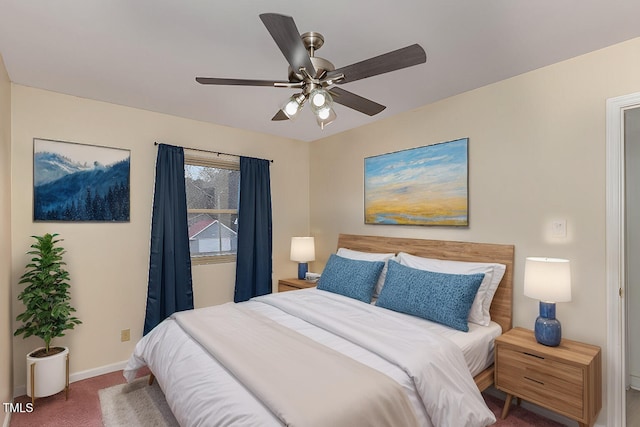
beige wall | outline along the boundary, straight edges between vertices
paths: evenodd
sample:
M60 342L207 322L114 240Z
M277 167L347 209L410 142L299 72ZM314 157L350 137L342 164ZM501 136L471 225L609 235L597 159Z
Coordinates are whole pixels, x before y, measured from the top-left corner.
M11 288L11 240L10 201L11 165L10 160L11 146L10 142L11 132L11 86L2 57L0 55L0 403L11 402L12 394L12 353ZM0 425L3 425L6 415L4 410L0 409Z
M309 232L316 237L317 259L311 269L319 272L334 247L339 232L507 243L516 245L514 324L530 328L537 313L537 302L522 295L523 258L532 255L566 257L572 260L573 301L557 305L565 336L606 347L605 264L605 99L640 90L640 38L621 44L472 91L358 129L308 144L14 85L10 94L4 66L0 68L0 187L6 189L11 178L11 249L3 238L0 252L11 250L11 279L0 276L0 292L9 295L8 280L15 285L24 267L31 233L60 232L65 241L74 305L84 323L58 343L72 346L72 372L82 371L126 360L142 330L148 266L148 243L156 141L275 159L272 169L274 224L274 279L295 276L296 265L288 260L289 237ZM470 228L457 229L443 227L377 226L363 225L363 158L370 156L460 138L470 137ZM33 137L46 138L131 149L131 223L122 224L71 224L31 222ZM231 300L234 265L194 266L194 289L197 307ZM15 384L24 384L24 353L38 345L37 339L13 339ZM567 219L568 234L565 239L550 237L551 220ZM5 234L10 224L6 200L0 206L0 230ZM7 362L0 358L0 399L12 380L4 380ZM132 342L120 343L119 333L122 328L132 329ZM0 322L0 335L14 328L5 317ZM21 308L16 300L13 305L14 316ZM9 122L8 100L14 120ZM11 148L7 143L11 123ZM10 153L12 173L8 175Z
M72 303L83 323L56 343L71 347L72 374L124 361L130 356L135 343L141 336L144 318L148 272L151 206L153 193L156 151L154 141L176 145L220 151L275 160L271 166L274 250L274 279L293 276L297 270L295 263L289 261L289 242L292 235L308 233L309 203L299 203L300 198L308 201L308 144L191 120L14 85L11 99L13 119L12 138L12 277L14 285L22 273L27 260L25 253L32 241L30 235L57 231L64 240L67 266L71 276ZM127 223L57 223L32 221L32 161L34 137L121 148L131 149L131 221ZM195 305L199 307L232 301L236 264L193 266ZM41 344L34 338L24 339L14 338L14 372L16 388L25 383L25 353ZM120 343L120 329L131 328L131 342ZM22 312L23 306L15 299L13 305L14 313Z
M346 133L313 142L311 146L311 234L316 236L318 259L312 270L320 271L330 252L335 250L337 234L341 232L396 236L515 244L516 252L514 310L514 325L531 328L538 311L537 301L524 297L522 288L524 257L529 256L565 257L572 261L573 287L573 302L558 304L557 311L566 337L606 347L605 242L605 102L607 98L640 91L640 38L465 93ZM469 136L470 227L465 228L363 225L363 159L369 156L456 139ZM550 237L551 221L555 219L567 219L568 236L563 239Z

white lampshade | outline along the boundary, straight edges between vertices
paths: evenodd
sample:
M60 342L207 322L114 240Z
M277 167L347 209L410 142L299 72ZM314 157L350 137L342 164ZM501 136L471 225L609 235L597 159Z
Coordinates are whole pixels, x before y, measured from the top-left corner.
M315 256L314 237L292 237L291 244L290 260L294 261L304 263L315 260Z
M547 302L566 302L571 301L571 284L570 261L565 259L537 257L526 257L524 277L524 292L525 296Z

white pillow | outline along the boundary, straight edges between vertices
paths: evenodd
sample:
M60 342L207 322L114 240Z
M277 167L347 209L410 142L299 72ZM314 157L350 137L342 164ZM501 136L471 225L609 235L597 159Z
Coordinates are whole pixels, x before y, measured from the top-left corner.
M389 260L395 258L395 253L373 253L357 251L344 248L339 248L336 255L346 258L357 260L372 261L382 261L386 263L379 277L373 293L373 298L377 298L385 281Z
M468 262L434 259L415 256L404 252L399 252L398 257L400 264L413 268L441 273L460 274L469 274L484 273L485 276L479 288L473 303L469 312L468 321L484 326L488 326L491 319L490 314L490 306L498 286L506 270L505 264L491 263Z

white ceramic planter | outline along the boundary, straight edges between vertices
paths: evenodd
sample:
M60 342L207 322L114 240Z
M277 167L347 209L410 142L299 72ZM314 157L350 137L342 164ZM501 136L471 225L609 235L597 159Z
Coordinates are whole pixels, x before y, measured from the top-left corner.
M54 355L42 358L37 358L27 355L27 396L36 398L50 396L64 390L66 386L66 362L69 349L65 346L63 351ZM35 362L35 382L34 387L36 395L32 395L31 384L31 365ZM37 349L29 353L30 354L39 349Z

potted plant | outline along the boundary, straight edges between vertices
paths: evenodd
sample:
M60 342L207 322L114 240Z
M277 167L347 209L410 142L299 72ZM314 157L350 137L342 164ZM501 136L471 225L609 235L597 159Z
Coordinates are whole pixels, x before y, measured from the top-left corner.
M51 347L52 338L64 336L66 331L83 322L71 314L76 311L70 304L69 283L69 273L63 268L66 264L63 260L64 249L57 245L63 239L56 239L58 234L47 234L40 236L31 236L37 240L27 253L33 256L26 266L26 271L21 277L19 284L27 284L17 297L25 304L25 311L15 318L23 324L15 331L14 336L22 335L24 339L35 335L44 341L44 346L33 351L27 355L27 395L33 398L53 395L65 389L68 384L67 358L69 350L65 347Z

